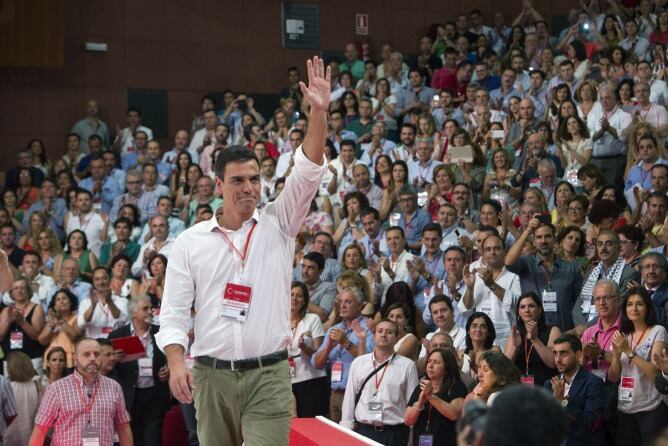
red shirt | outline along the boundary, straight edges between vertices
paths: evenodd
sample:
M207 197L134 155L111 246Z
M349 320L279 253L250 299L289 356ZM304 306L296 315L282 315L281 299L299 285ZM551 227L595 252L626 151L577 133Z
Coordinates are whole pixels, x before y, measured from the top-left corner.
M653 45L658 42L665 44L663 45L668 45L668 31L660 32L654 31L650 33L649 37L649 41L650 45Z
M438 89L441 82L443 78L449 75L454 74L455 74L455 70L451 69L447 67L444 67L437 70L433 73L432 78L431 87L434 88Z
M468 83L458 83L457 79L456 74L451 74L442 78L440 83L437 88L442 91L448 91L452 94L454 102L457 102L457 98L461 96L465 96L466 90Z

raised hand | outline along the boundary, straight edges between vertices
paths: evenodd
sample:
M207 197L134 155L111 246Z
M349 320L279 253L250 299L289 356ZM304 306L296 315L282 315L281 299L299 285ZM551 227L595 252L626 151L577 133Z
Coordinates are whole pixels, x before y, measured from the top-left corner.
M469 264L468 264L464 266L463 274L463 278L464 282L468 289L473 289L476 280L475 273L470 271Z
M307 60L308 86L300 81L299 85L305 100L311 106L312 110L327 111L330 101L331 87L331 69L329 66L325 71L324 61L316 55L312 60Z
M527 331L526 336L528 340L532 341L537 338L537 322L533 321L526 321L525 326Z

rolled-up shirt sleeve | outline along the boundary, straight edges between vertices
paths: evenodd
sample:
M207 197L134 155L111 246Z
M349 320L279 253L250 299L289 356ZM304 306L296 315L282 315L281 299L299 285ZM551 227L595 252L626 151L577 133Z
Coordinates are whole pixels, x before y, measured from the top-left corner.
M185 351L187 351L189 339L187 335L191 317L191 310L194 301L195 287L188 260L187 237L178 237L173 246L168 261L160 318L160 329L156 336L158 347L164 352L166 346L173 344L181 345Z
M294 164L291 174L287 177L283 191L273 203L267 207L267 212L276 215L283 231L293 238L298 234L306 217L312 200L319 187L322 178L327 169L328 164L324 155L322 165L318 165L307 158L303 151L303 147L301 146L295 151Z

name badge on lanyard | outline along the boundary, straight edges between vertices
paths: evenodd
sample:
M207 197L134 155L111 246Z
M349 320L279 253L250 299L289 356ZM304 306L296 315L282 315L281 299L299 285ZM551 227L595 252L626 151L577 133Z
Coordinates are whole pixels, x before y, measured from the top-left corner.
M83 428L82 433L82 440L83 446L100 446L100 436L99 429L89 424Z
M622 377L619 389L619 393L618 395L619 401L629 402L633 402L634 378L632 377Z
M543 308L545 312L557 312L557 293L553 291L543 291Z
M245 322L247 318L252 298L253 290L251 284L240 280L229 282L225 285L222 302L222 307L221 316L230 318L240 322ZM225 240L235 254L241 258L241 276L243 273L248 249L252 235L258 223L254 221L248 234L244 248L243 253L239 251L223 231L218 232Z
M342 380L343 366L343 361L340 360L336 361L332 364L331 373L331 382L341 382Z
M23 349L23 341L24 337L23 332L17 331L12 331L10 335L10 349L13 350L19 350Z
M140 358L139 360L138 358L139 376L142 377L152 377L153 375L153 368L152 359L150 358Z

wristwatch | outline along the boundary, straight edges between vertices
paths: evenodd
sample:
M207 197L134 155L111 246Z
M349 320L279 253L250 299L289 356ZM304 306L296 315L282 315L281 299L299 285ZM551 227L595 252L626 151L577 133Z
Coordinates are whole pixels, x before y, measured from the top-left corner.
M497 284L495 283L491 284L493 285L488 286L489 290L493 292L498 288Z
M353 343L349 341L345 346L344 348L347 350L349 350L353 345Z
M637 356L637 354L634 350L629 356L629 361L633 360L633 358Z

